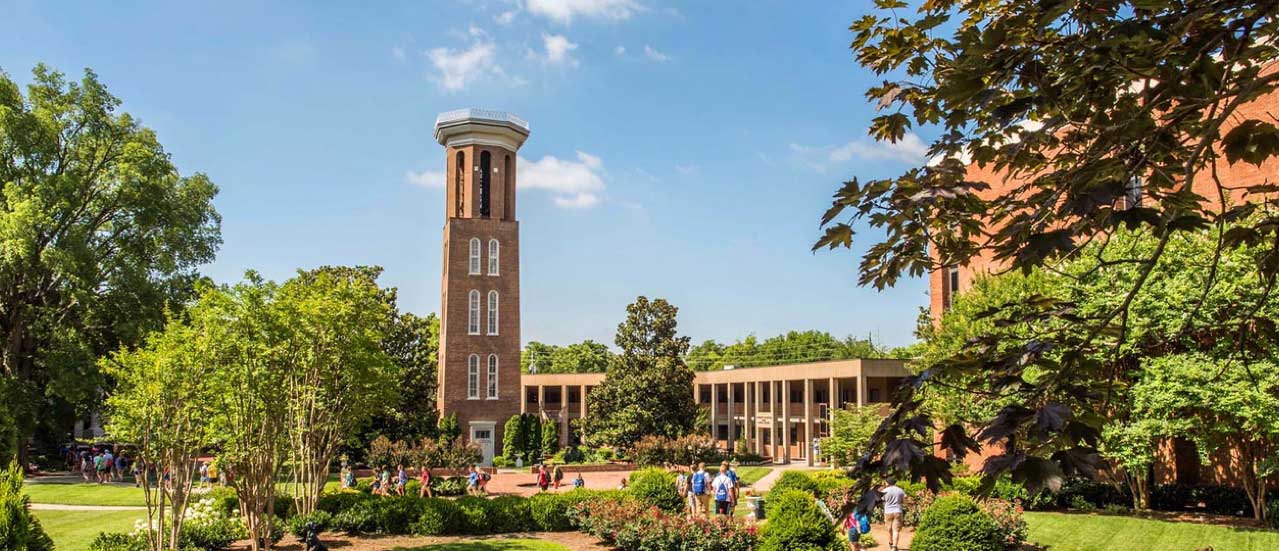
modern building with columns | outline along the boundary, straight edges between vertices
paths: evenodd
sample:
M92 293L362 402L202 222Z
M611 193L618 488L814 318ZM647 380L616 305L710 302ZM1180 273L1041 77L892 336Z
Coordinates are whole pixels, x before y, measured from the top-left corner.
M812 451L813 439L828 436L833 410L852 405L862 406L888 402L890 392L909 374L902 359L852 359L820 362L696 372L691 392L698 404L709 408L711 433L722 448L733 451L743 445L749 450L777 462L803 461L810 465L816 463ZM571 443L570 422L589 415L589 391L603 381L604 373L566 373L562 374L521 374L520 412L537 413L560 423L561 444Z

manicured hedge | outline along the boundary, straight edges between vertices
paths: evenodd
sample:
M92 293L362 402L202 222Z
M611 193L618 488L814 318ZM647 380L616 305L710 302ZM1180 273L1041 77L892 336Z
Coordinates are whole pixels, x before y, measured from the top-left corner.
M791 490L797 490L805 492L815 497L817 496L819 490L817 482L810 476L802 471L794 470L789 470L782 473L770 490L770 494L780 495L785 492Z
M1005 548L1002 530L992 516L983 511L970 497L958 493L937 498L923 514L911 545L913 551L1001 551Z
M763 530L760 551L824 551L837 541L834 528L818 507L812 494L800 489L790 489L779 492L775 489L769 493L768 506L768 518Z
M648 468L634 472L630 476L630 490L635 497L646 504L657 507L666 512L676 513L684 510L684 500L679 496L675 483L675 474L660 468Z

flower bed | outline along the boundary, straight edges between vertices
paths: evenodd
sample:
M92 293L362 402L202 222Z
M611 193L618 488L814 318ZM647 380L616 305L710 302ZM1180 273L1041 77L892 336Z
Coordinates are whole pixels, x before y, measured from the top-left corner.
M759 540L755 528L733 518L725 517L689 519L681 514L671 514L628 497L607 496L587 500L575 505L570 514L573 523L580 530L597 538L621 551L746 551L756 548Z

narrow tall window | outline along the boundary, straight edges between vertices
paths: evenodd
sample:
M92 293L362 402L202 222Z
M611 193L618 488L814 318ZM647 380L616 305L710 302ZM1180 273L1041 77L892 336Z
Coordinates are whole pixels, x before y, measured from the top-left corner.
M455 200L455 216L464 216L464 204L465 190L464 181L466 172L465 161L465 154L459 150L456 155L456 164L454 190Z
M480 197L480 217L487 218L490 216L491 176L492 169L491 164L491 154L487 151L483 151L480 156L480 189L479 193Z
M499 274L499 269L500 247L497 239L490 239L488 243L488 275L495 276Z
M1143 178L1139 175L1132 175L1125 184L1125 193L1122 208L1126 210L1132 208L1141 206L1143 193Z
M487 335L498 335L498 307L499 298L497 290L490 290L488 296Z
M487 394L487 399L498 399L498 358L496 354L490 354L488 358Z
M514 220L514 211L515 199L514 178L512 170L511 159L510 155L505 155L503 163L503 220Z
M946 289L945 290L945 302L944 307L948 309L953 306L955 300L960 287L960 274L958 266L949 266L944 269Z
M468 300L468 334L473 335L480 335L480 292L477 290L470 290Z
M470 275L477 275L481 274L481 241L477 238L472 238L469 243L469 264L468 271Z
M480 356L473 354L468 357L468 399L480 399Z

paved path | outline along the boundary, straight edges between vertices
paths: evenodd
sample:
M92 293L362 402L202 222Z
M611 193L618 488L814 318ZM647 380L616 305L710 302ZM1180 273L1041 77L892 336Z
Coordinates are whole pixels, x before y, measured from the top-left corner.
M806 463L794 462L789 464L771 465L772 470L763 477L750 486L757 495L767 492L781 476L784 471L793 470L812 470L818 467L809 467Z
M146 511L146 506L117 506L83 505L49 504L43 503L30 503L28 507L32 510L48 510L71 511Z

